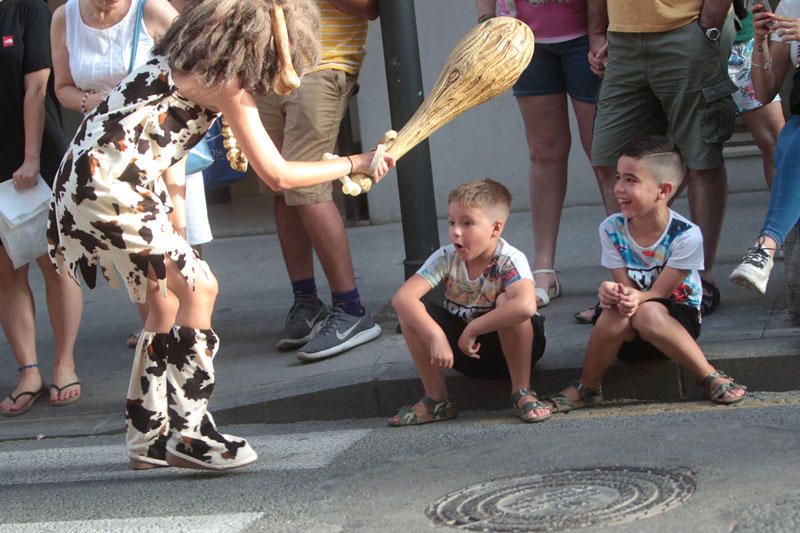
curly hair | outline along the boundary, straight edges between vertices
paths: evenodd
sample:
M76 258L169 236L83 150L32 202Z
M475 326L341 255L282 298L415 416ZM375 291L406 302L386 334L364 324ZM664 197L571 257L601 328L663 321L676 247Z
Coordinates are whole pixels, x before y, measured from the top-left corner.
M170 66L174 69L198 76L208 87L226 82L238 77L244 90L259 95L266 95L271 91L273 80L279 75L279 63L274 43L270 10L276 4L284 9L294 69L300 76L314 66L318 60L320 27L319 14L316 3L309 0L196 0L189 3L154 49L152 54L165 56Z

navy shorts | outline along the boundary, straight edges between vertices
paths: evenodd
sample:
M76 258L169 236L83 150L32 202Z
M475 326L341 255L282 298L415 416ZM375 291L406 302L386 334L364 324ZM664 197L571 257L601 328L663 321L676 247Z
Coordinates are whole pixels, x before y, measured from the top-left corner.
M695 339L699 337L701 329L700 316L699 310L693 306L676 302L670 299L656 298L647 301L660 303L668 309L669 315L679 322L682 327ZM638 361L652 359L663 359L668 358L654 346L637 335L635 339L623 343L618 353L618 359L625 361ZM593 322L596 322L603 309L596 305Z
M596 103L601 80L591 72L587 57L589 48L587 35L567 41L558 43L537 43L534 54L529 64L513 87L513 95L517 97L557 94L566 92L574 99L591 103Z
M453 351L454 359L453 368L465 375L476 378L495 379L507 379L509 375L508 369L497 332L491 332L477 337L477 342L481 344L480 353L480 359L475 359L464 354L458 347L458 341L466 326L466 321L452 314L442 307L423 299L427 311L434 320L443 330ZM544 326L544 317L537 314L531 318L534 331L533 341L531 350L532 366L543 356L546 344Z

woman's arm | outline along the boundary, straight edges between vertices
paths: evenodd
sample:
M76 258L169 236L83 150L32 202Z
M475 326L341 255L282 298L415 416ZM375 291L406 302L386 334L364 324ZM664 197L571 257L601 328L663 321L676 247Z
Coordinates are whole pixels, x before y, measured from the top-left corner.
M107 92L99 93L81 90L77 87L72 76L69 63L69 53L66 46L66 17L65 6L62 5L54 12L51 25L51 51L53 67L54 83L56 95L61 105L67 108L85 113L95 108L106 96Z
M185 195L186 187L185 165L187 157L164 171L163 178L173 205L173 210L170 214L170 219L177 233L186 239L187 235L187 219Z
M754 12L754 47L752 57L752 65L751 74L756 98L765 105L772 101L781 88L785 77L789 70L791 64L790 57L790 47L788 42L770 41L770 34L778 28L779 20L788 21L797 21L797 19L780 19L771 12Z
M168 0L147 0L144 9L143 16L143 20L145 28L154 41L158 42L165 34L178 14L176 9Z
M373 157L372 153L358 154L325 161L305 162L290 162L283 158L262 125L254 98L249 93L229 83L227 87L207 90L200 98L215 103L223 113L233 131L239 146L262 181L273 190L277 191L332 181L354 172L368 174ZM384 155L377 165L372 176L377 184L394 165L394 158L389 155Z
M23 115L25 152L23 164L12 174L14 184L17 189L26 189L35 186L40 170L41 149L45 120L45 101L48 81L51 70L48 68L25 74L24 81Z

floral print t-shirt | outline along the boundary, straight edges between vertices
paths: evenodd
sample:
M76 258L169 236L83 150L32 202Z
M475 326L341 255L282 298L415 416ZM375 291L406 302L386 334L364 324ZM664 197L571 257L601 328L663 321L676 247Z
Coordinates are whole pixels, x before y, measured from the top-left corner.
M524 254L500 238L496 250L486 269L475 279L470 279L464 262L458 256L453 245L447 245L434 252L416 273L422 277L434 288L444 282L444 307L452 314L468 322L494 309L497 298L511 285L521 279L533 279L529 264Z
M598 226L602 249L601 264L608 269L624 268L637 289L645 291L650 289L658 276L665 267L689 271L682 282L669 297L674 301L695 307L699 310L702 297L701 279L698 271L704 269L703 240L700 228L676 212L670 210L670 218L662 235L652 246L642 247L631 237L626 218L620 213L609 216Z

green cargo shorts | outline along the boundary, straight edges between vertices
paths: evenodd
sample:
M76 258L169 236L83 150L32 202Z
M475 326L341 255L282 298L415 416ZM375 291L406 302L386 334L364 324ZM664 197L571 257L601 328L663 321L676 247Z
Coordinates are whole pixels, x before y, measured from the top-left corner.
M609 58L599 95L592 142L592 163L596 166L614 167L622 147L630 141L647 134L664 134L673 138L689 168L701 170L716 168L723 164L722 145L732 134L736 110L731 95L736 89L727 72L727 63L734 35L733 22L729 16L718 42L708 40L696 21L671 31L654 33L632 33L608 32Z

